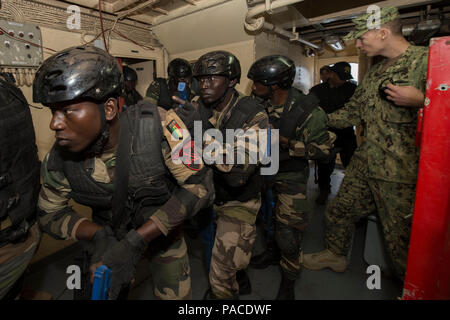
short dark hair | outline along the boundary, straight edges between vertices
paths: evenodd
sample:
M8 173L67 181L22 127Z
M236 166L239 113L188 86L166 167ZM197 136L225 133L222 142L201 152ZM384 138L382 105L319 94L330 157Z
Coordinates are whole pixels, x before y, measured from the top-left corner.
M390 21L383 25L391 30L392 34L397 36L402 35L402 26L403 26L402 22L400 18L393 19L395 20Z

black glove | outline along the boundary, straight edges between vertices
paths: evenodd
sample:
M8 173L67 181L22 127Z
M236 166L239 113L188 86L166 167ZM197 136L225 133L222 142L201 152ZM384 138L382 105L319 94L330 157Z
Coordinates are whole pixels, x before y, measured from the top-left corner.
M201 117L199 113L193 104L187 101L186 101L184 105L181 107L177 107L175 110L176 113L184 123L187 128L190 132L192 132L194 127L194 121L202 121Z
M133 229L128 232L125 238L115 244L106 251L102 258L103 264L111 268L112 269L111 282L111 286L109 290L109 300L113 300L117 298L121 290L127 286L130 283L134 276L136 267L143 253L147 247L147 242Z
M119 241L116 239L112 230L109 226L105 226L97 231L94 235L91 241L92 246L92 250L91 265L96 263L103 259L102 257L109 247L113 246L113 245Z

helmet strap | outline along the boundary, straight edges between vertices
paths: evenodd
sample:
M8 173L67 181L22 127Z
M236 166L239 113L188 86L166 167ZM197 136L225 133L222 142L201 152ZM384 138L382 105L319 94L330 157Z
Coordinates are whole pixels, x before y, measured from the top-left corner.
M91 154L97 155L102 153L104 147L108 141L110 133L110 125L106 120L105 110L104 107L104 103L101 103L97 105L100 113L101 125L101 130L99 135L97 139L87 148L86 153Z

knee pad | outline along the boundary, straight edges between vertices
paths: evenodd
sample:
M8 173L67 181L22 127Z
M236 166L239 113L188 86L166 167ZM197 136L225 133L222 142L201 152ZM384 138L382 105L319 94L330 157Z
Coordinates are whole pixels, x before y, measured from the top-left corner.
M286 258L294 260L297 258L300 252L300 246L299 231L282 223L278 222L277 221L275 229L275 235L276 241L282 253Z

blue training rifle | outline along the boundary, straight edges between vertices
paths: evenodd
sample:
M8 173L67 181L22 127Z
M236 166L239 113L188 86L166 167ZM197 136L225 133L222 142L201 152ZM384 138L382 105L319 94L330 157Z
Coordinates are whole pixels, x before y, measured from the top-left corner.
M91 300L107 300L108 298L108 291L110 287L111 283L111 269L104 265L102 265L96 269L94 276L94 281L92 291L92 295Z

